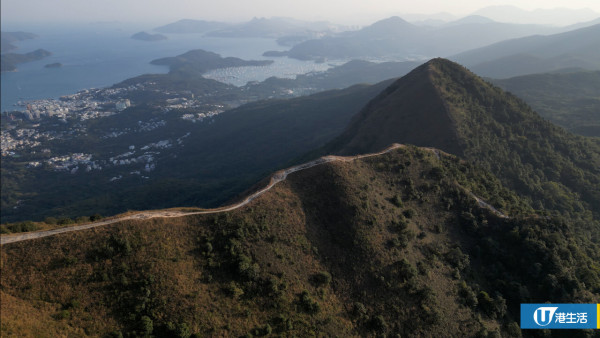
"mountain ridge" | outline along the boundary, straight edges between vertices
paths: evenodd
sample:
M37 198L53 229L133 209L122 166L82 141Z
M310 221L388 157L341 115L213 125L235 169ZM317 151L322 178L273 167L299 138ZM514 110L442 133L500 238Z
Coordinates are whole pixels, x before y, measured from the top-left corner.
M22 334L42 330L58 335L77 333L81 335L153 334L158 336L223 335L267 335L272 333L306 335L313 333L370 336L380 334L421 335L486 336L490 333L515 336L521 333L517 323L520 302L566 301L597 302L600 285L587 252L594 252L587 242L570 242L571 229L553 217L520 217L532 212L514 193L500 185L496 177L451 155L410 146L351 162L336 161L297 172L247 206L218 215L196 215L170 219L130 220L100 228L1 246L2 334ZM466 187L481 196L499 195L507 199L512 218L504 218L483 207L459 186ZM528 260L515 260L514 251L528 256ZM17 316L26 312L32 316Z
M364 152L383 143L399 143L434 147L462 157L484 167L500 177L504 184L536 201L538 208L560 209L574 211L590 208L596 215L600 215L600 176L593 167L600 164L600 142L572 135L544 120L520 99L493 86L458 64L444 59L433 59L397 81L371 102L359 113L340 136L322 149L324 153L350 154ZM408 93L397 89L413 87L419 100L413 100ZM537 172L532 168L544 168L544 172ZM564 200L572 201L570 205L563 205ZM564 199L556 198L555 194L564 195ZM580 205L579 197L586 206Z
M394 58L399 60L410 59L422 60L428 58L439 56L446 57L510 39L520 38L537 34L555 34L566 30L570 28L525 24L512 24L467 17L463 20L436 27L419 26L410 23L399 17L391 17L376 22L357 31L350 31L339 34L318 39L312 39L296 44L285 54L290 57L305 60L360 58L382 58L387 59ZM463 39L466 34L470 39Z
M209 215L232 211L243 207L270 190L278 183L286 180L288 175L317 166L337 161L344 162L348 162L371 157L383 155L400 148L406 148L406 145L397 144L393 144L378 152L351 156L341 156L327 155L314 160L274 172L269 177L258 183L247 191L247 193L243 193L229 205L224 205L217 208L192 210L196 208L182 208L193 211L187 211L176 209L157 210L136 212L131 210L122 216L117 215L104 220L87 224L63 227L49 230L35 231L10 235L5 235L0 236L0 245L47 237L69 232L86 230L101 226L105 226L130 220L147 220L153 218L166 218L181 217L199 215ZM504 218L508 218L508 216L465 188L456 183L458 187L465 191L469 196L476 200L479 206L483 209L487 209L497 216ZM437 157L450 155L434 148L420 148L421 150L433 152ZM261 182L268 182L265 187Z
M397 144L394 144L379 152L367 154L346 157L334 156L325 156L315 160L277 171L272 174L267 178L262 181L268 182L263 188L260 182L248 191L259 190L241 197L241 201L211 209L203 209L199 211L181 211L175 210L136 212L128 212L126 216L115 216L107 220L81 225L41 231L35 231L13 235L2 235L0 245L41 238L55 235L67 232L86 230L100 226L108 225L129 220L142 219L180 217L198 215L215 214L235 210L244 206L251 202L272 188L278 183L285 180L289 174L323 164L335 161L341 161L345 162L384 154L396 149L405 146ZM437 150L431 149L431 151L437 152Z
M390 138L381 138L381 133L376 141L360 139L357 135L360 129L364 128L365 120L370 118L369 111L381 109L375 104L394 105L397 99L404 100L409 96L418 102L424 99L423 95L428 91L437 90L427 78L431 78L432 66L428 63L418 67L404 77L405 81L397 81L368 103L351 121L348 128L335 142L345 143L344 139L353 134L357 141L351 141L341 149L337 149L335 153L345 154L360 153L372 148L380 147L384 144L393 143ZM373 121L379 125L383 125L386 137L396 133L385 129L393 125L402 127L406 121L395 121L394 117L412 119L413 126L420 125L419 129L412 128L399 130L401 134L410 134L411 143L420 146L430 146L434 147L438 144L444 146L458 142L457 135L444 133L437 129L437 125L428 124L426 120L433 116L414 115L410 117L395 114L381 117L393 119L387 123L380 121ZM426 109L428 113L437 114L432 118L438 118L447 123L456 124L442 100L424 100L428 103ZM430 142L430 138L434 134L440 136L441 139ZM458 152L458 148L451 148L450 152ZM400 109L410 110L410 107L401 107ZM368 132L368 135L375 136L375 133ZM404 84L411 81L410 85ZM441 127L445 126L442 122Z
M551 35L536 35L503 41L483 47L460 53L448 58L466 66L479 75L496 78L504 78L535 73L550 72L565 68L579 67L588 70L600 70L600 62L597 57L600 53L600 23L591 26Z

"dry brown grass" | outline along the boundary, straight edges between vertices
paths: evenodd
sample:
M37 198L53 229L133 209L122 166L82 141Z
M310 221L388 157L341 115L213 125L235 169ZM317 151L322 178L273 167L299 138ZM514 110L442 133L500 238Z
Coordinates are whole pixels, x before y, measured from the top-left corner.
M403 181L410 177L416 187L431 180L420 175L437 162L431 152L402 149L380 157L345 163L334 163L295 173L246 207L218 215L201 215L164 219L133 220L88 230L6 245L1 247L2 328L3 336L11 333L35 336L42 328L49 328L52 336L84 335L99 336L120 330L128 331L134 329L126 316L134 309L118 300L139 291L120 287L121 274L131 283L152 279L152 283L147 286L155 329L164 329L167 322L187 324L191 331L210 336L240 336L269 324L275 333L305 335L367 336L375 334L370 323L378 315L386 319L388 333L435 335L475 333L481 326L472 309L459 305L452 271L440 256L429 263L423 253L423 246L435 244L444 250L461 240L433 230L438 222L448 223L453 213L439 209L438 193L425 193L426 202L407 197ZM237 275L227 242L236 237L240 251L259 266L258 280L249 282ZM427 263L428 273L414 276L412 292L407 284L389 278L389 269L405 258L414 268L420 263ZM409 220L407 230L414 234L405 247L390 247L389 243L399 235L389 227L407 209L415 209L415 216ZM110 257L98 256L97 252L109 244L112 238L126 239L132 248L129 254L115 254ZM319 313L306 313L299 305L299 294L305 290L320 307ZM431 323L423 322L423 303L438 312L438 319ZM330 285L320 286L313 282L313 275L328 271L332 277ZM367 310L367 317L357 318L352 312L354 302L361 302ZM241 296L233 297L225 291L232 281L245 291ZM261 291L267 281L275 281L279 292ZM403 195L404 206L398 208L389 199L397 194ZM426 288L431 290L430 300L423 301L418 294ZM401 171L393 167L408 160L413 162ZM283 325L276 319L281 315L289 319L291 326ZM211 241L214 250L208 255L205 251L205 241ZM414 237L423 231L425 237Z

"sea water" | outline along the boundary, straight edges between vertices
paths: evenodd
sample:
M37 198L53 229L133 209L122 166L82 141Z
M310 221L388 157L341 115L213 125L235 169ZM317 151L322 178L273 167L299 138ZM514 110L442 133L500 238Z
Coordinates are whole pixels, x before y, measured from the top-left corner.
M1 110L6 111L18 109L15 105L18 101L23 101L46 98L56 98L63 95L71 94L83 89L107 87L132 77L149 73L168 73L168 67L151 65L150 61L159 58L179 55L193 49L202 49L220 54L224 57L231 56L249 60L258 60L271 59L275 61L273 65L261 67L243 67L235 69L214 70L206 74L206 77L236 85L243 85L250 81L261 81L271 76L291 78L298 74L326 70L330 65L282 58L267 58L261 55L267 50L285 50L272 39L254 38L222 38L206 37L201 34L167 34L168 40L150 42L131 39L131 35L142 30L150 32L152 27L144 27L113 23L103 24L82 24L75 26L51 26L1 27L5 31L25 31L37 34L39 38L14 43L19 49L10 52L25 53L41 48L52 52L51 56L34 62L18 64L16 72L6 72L1 74ZM58 68L45 68L44 65L59 62L64 66Z

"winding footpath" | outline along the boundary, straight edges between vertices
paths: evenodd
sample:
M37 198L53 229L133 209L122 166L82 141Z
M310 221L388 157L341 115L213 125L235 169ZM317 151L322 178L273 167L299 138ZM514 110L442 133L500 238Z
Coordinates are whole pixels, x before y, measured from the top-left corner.
M194 215L213 214L232 211L245 206L272 188L278 183L285 180L289 174L314 167L322 164L337 161L348 162L363 158L377 156L384 154L396 149L407 147L404 145L398 144L394 144L380 152L353 156L337 156L331 155L322 157L318 159L282 170L275 172L271 177L269 184L264 188L250 195L240 202L232 205L218 208L199 211L188 212L167 210L145 211L135 213L135 214L114 218L92 223L42 231L10 235L4 235L0 237L0 245L46 237L68 232L84 230L116 223L129 220L144 220L154 218L170 218ZM490 210L501 217L508 217L470 192L468 192L481 206ZM431 148L422 148L434 152L439 159L439 150Z

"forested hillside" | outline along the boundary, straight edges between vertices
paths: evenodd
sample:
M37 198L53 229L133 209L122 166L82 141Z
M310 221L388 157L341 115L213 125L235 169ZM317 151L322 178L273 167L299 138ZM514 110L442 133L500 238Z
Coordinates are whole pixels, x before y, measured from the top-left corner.
M573 72L529 75L500 80L491 80L494 84L524 99L540 115L554 123L576 134L587 136L600 137L600 71L594 72Z
M598 246L584 240L564 218L537 216L515 193L505 189L493 175L442 152L410 147L354 162L334 162L298 172L243 209L215 215L127 222L101 228L1 246L2 336L33 335L191 336L337 335L352 336L462 336L475 337L528 335L532 332L521 332L517 324L520 302L599 302L600 295ZM476 201L475 196L488 200L497 196L507 201L499 212ZM560 337L584 336L593 332L556 330L545 334Z
M458 64L442 59L435 59L419 67L389 87L370 103L355 117L344 133L324 149L323 153L337 152L343 154L351 154L368 152L394 142L436 147L457 155L497 175L502 182L522 195L534 209L560 212L570 216L577 215L589 222L592 213L597 222L600 212L600 142L596 139L573 135L543 119L520 99L486 82Z

